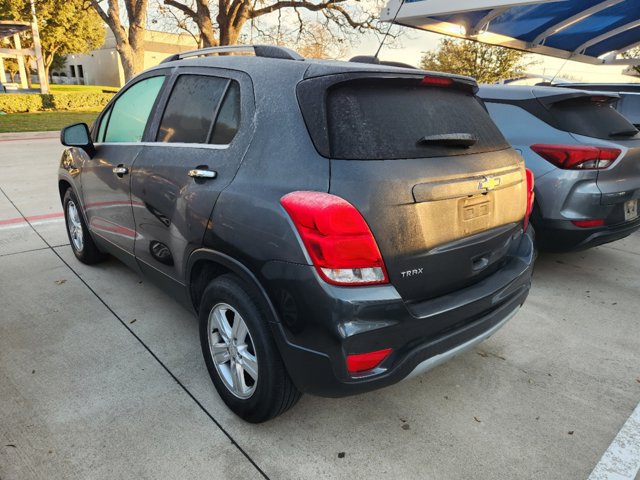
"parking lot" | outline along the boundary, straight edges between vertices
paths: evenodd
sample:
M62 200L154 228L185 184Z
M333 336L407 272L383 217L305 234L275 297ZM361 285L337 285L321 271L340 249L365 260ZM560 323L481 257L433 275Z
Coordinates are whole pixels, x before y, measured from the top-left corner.
M539 256L531 293L524 307L505 327L479 347L422 376L373 393L337 400L306 396L288 413L266 424L250 425L233 416L217 396L201 356L196 317L114 259L90 268L77 262L68 245L56 183L57 166L62 148L53 134L0 138L0 479L75 478L269 478L273 479L360 478L445 479L481 478L586 479L597 466L603 476L609 467L631 479L637 471L605 454L627 421L626 454L640 451L640 427L628 429L640 399L640 234L581 253Z

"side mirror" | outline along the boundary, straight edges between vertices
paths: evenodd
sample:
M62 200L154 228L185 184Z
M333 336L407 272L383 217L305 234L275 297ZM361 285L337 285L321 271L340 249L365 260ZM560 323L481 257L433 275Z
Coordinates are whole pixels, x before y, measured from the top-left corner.
M82 148L91 158L95 153L95 148L90 136L89 127L84 123L78 123L62 128L60 137L61 143L65 146Z

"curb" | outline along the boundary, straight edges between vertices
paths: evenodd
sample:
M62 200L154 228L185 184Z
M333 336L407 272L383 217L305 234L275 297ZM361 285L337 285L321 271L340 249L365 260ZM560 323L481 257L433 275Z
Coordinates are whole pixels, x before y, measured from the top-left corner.
M43 131L38 132L24 132L4 133L0 133L0 141L23 140L33 140L58 139L60 134L59 131Z

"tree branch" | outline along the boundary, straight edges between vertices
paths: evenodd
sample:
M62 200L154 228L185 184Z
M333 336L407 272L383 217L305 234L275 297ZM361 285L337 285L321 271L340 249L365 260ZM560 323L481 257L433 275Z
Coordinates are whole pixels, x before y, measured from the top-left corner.
M197 19L197 13L186 5L175 0L164 0L164 4L175 8L181 11L186 15L195 20Z
M99 4L98 0L91 0L90 2L96 12L97 12L104 22L110 25L110 19L106 12L105 12Z
M316 4L313 3L307 0L281 0L273 4L251 12L250 18L254 18L260 16L271 13L277 10L285 8L304 8L310 11L319 11L324 9L339 2L343 2L346 0L330 0Z

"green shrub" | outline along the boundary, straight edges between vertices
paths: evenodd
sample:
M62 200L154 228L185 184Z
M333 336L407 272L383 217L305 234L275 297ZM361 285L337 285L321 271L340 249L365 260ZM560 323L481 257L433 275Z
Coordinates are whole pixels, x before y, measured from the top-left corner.
M92 109L94 110L103 108L114 95L114 93L84 92L60 92L62 93L42 94L0 94L0 112L9 113L16 113L31 112L47 110L83 110Z
M114 95L113 93L81 92L70 92L68 93L57 93L49 95L51 107L48 107L57 110L75 110L103 108Z
M33 112L43 110L43 99L41 95L37 94L0 94L0 111L6 113L12 113Z

